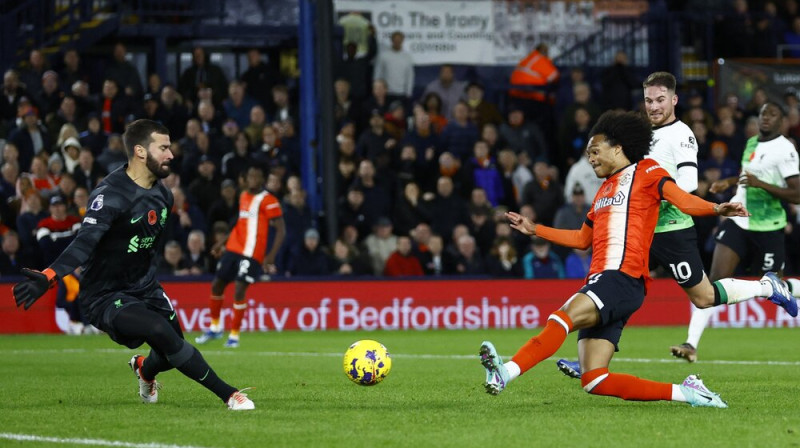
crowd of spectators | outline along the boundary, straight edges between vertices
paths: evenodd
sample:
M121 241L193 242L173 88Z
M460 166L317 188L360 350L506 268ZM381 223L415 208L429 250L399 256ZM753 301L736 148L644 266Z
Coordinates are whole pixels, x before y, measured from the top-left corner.
M254 48L247 53L248 67L237 79L229 80L199 46L193 50L193 62L173 86L152 73L144 83L126 58L125 44L115 45L101 83L93 86L79 52L67 49L52 69L39 50L32 51L24 68L5 71L0 109L0 138L4 139L0 166L1 226L0 275L17 275L21 267L44 268L46 248L58 247L56 239L73 237L75 232L41 231L57 216L72 227L86 211L88 194L107 173L123 165L128 159L119 134L135 118L151 118L168 126L172 140L172 174L164 181L175 197L159 272L164 275L200 275L213 273L216 261L209 254L210 248L224 237L238 214L238 195L243 185L242 174L251 163L265 166L269 175L266 188L280 199L288 231L277 261L280 276L426 276L459 275L504 278L582 278L587 272L592 253L556 246L512 232L502 214L513 209L541 224L578 229L600 184L583 154L590 128L604 110L642 107L618 92L641 88L623 53L596 79L588 79L581 68L564 69L551 111L554 129L542 129L526 108L513 101L492 102L497 95L489 80L459 77L459 67L443 64L433 82L415 86L413 62L403 46L403 33L393 33L390 47L379 49L370 23L350 16L351 35L345 32L343 54L334 67L336 141L330 143L336 158L337 216L338 238L329 242L319 233L323 217L311 211L299 179L300 149L297 133L298 103L287 79ZM679 118L691 126L699 143L700 185L697 194L717 202L727 199L732 192L715 196L707 191L713 180L737 174L745 140L759 131L753 124L759 107L769 98L758 88L749 99L729 94L721 105L705 104L703 91L680 91ZM800 218L797 207L790 206L788 273L797 273L800 260ZM785 134L796 142L800 136L800 114L797 93L790 89L782 100L789 111ZM716 219L696 219L701 251L709 262Z

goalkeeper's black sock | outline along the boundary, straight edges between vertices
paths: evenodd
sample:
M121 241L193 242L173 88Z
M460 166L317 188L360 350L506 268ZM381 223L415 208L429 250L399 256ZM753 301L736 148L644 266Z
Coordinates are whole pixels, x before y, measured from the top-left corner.
M167 371L174 367L169 363L167 359L155 350L151 348L149 355L144 360L141 366L140 373L143 379L150 381L155 380L156 375L162 372Z
M184 345L178 353L171 355L167 355L167 359L183 374L199 383L211 391L220 398L226 404L229 398L237 389L228 384L218 377L214 371L204 359L199 351L192 345L184 341Z

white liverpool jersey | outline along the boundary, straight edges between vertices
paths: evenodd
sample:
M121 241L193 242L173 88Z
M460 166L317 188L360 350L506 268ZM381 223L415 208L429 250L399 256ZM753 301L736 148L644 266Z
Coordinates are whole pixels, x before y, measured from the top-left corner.
M697 159L698 147L696 139L691 129L680 120L676 120L671 123L654 129L649 154L645 157L654 159L662 167L675 179L677 179L678 169L685 165L691 165L697 167ZM655 231L657 233L678 230L692 227L694 224L692 218L667 201L662 201L659 213L659 219Z
M752 174L763 182L783 188L787 185L785 179L800 174L798 154L793 144L783 136L779 136L769 141L759 142L757 136L748 139L742 159L742 170ZM731 202L741 202L749 211L750 217L732 217L735 223L744 229L755 231L772 231L782 229L786 226L786 214L780 200L763 189L749 187L739 184Z

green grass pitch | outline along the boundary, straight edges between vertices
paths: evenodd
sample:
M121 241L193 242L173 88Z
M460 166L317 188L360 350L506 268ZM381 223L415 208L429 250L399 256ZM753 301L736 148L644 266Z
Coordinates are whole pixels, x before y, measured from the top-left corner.
M0 446L50 447L69 446L184 447L357 447L586 446L609 447L672 446L679 447L800 446L800 338L797 329L709 329L704 336L697 364L669 358L668 346L685 340L685 328L627 328L611 370L665 382L680 382L690 373L700 373L709 388L729 402L730 409L693 408L685 404L666 402L631 402L585 394L578 381L565 377L555 369L554 358L577 356L574 333L552 360L547 360L510 385L508 389L496 398L483 393L484 372L476 357L482 339L491 339L506 358L536 332L517 330L410 332L244 333L240 349L226 350L218 340L200 348L204 355L222 378L238 387L256 387L249 393L258 408L251 412L232 413L208 391L174 371L163 373L157 378L163 383L158 404L146 405L138 401L136 380L126 364L134 353L101 336L70 337L58 335L0 336ZM375 339L387 346L393 356L393 371L382 384L362 388L350 382L342 372L342 355L349 344L358 339Z

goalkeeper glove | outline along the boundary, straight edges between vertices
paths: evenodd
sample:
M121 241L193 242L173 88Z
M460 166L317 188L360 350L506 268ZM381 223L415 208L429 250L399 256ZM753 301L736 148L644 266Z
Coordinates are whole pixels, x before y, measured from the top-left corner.
M24 305L25 310L29 309L46 291L55 285L56 281L56 273L52 269L48 268L43 271L39 271L23 268L22 274L29 278L16 284L13 288L13 294L18 307Z

